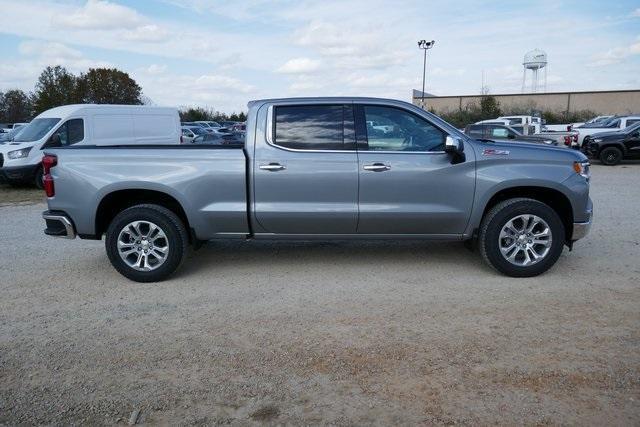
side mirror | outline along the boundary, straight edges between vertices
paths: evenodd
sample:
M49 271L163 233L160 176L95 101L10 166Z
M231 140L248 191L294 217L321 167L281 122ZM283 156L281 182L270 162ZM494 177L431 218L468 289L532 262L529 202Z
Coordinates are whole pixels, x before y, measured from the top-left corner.
M464 146L463 141L459 139L451 136L447 136L445 140L445 152L452 154L462 154L464 151Z
M55 148L62 147L62 142L59 134L55 132L49 139L43 148Z

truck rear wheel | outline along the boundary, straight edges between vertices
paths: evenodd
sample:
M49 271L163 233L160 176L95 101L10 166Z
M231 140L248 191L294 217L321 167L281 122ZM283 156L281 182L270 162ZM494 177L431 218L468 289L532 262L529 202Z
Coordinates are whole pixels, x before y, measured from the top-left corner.
M622 160L623 154L621 150L615 147L605 147L600 153L599 158L602 163L606 165L611 166L619 164Z
M563 250L565 235L564 226L559 216L551 207L537 200L525 198L514 198L499 203L488 212L483 220L479 235L479 249L485 261L491 266L502 273L512 277L530 277L538 275L546 271L554 265Z
M111 222L107 230L105 243L107 254L112 264L117 271L129 279L139 282L155 282L164 280L177 270L182 262L186 252L188 243L188 235L184 224L175 213L159 205L147 204L142 204L123 210Z

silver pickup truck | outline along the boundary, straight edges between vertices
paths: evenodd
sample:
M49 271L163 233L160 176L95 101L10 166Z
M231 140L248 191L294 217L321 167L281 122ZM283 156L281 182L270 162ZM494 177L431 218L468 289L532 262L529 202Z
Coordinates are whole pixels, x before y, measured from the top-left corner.
M189 246L213 239L432 239L472 242L491 267L516 278L541 274L556 262L565 246L587 235L592 219L592 203L589 197L589 163L581 152L527 143L516 144L481 141L468 137L438 117L402 101L368 98L300 98L250 101L244 145L125 145L103 146L80 145L46 150L43 160L45 188L49 210L44 213L47 235L71 238L100 239L105 236L107 254L114 267L127 278L143 282L162 281L179 267ZM385 125L385 132L373 127L371 123Z

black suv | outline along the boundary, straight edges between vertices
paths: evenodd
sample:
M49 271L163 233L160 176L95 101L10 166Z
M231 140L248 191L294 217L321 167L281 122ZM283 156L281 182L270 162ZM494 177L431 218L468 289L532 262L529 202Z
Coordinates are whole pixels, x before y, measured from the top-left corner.
M640 159L640 121L619 131L605 132L593 134L585 137L582 147L582 151L589 157L599 159L604 165L617 165L624 159Z

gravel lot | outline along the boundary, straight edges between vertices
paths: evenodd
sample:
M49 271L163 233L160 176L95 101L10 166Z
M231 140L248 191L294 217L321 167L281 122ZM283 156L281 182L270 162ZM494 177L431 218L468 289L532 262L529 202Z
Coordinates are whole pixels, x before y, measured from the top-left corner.
M612 168L594 165L592 192L597 218L589 237L564 254L552 270L539 278L514 280L496 274L459 243L283 243L243 242L210 244L192 254L176 277L159 285L128 282L111 268L101 242L46 238L42 233L42 203L10 205L2 187L0 198L0 424L126 424L133 410L140 410L138 422L177 424L257 423L290 424L535 424L638 425L640 421L640 248L640 162Z

